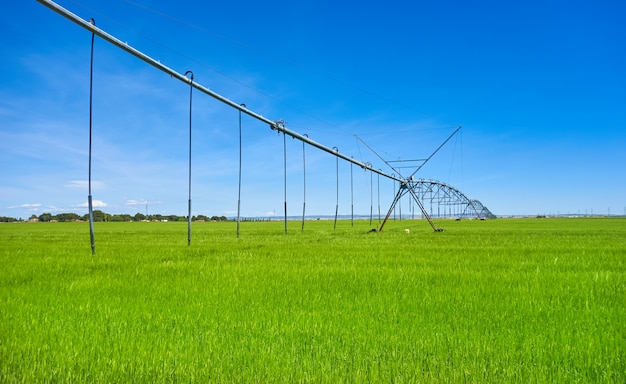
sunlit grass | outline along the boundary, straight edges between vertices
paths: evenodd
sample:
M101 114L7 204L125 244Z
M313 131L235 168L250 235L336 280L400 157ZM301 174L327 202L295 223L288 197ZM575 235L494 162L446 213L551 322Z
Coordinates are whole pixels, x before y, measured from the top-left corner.
M370 222L339 222L335 232L331 221L307 222L304 233L295 221L285 236L282 222L242 223L242 238L236 239L234 223L194 223L191 247L187 247L186 223L96 223L96 256L91 256L87 223L0 224L0 382L66 381L139 382L383 382L624 382L626 374L624 323L626 288L626 220L612 219L497 220L491 221L439 221L448 232L434 234L424 221L391 221L383 233L367 233Z

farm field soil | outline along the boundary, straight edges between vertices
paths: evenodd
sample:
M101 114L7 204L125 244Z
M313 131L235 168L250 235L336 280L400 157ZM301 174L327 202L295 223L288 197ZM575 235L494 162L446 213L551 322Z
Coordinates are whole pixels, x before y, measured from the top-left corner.
M187 223L95 223L96 254L91 256L88 223L17 223L0 225L0 382L435 382L586 382L626 383L626 218L579 218L575 219L501 219L481 221L436 221L448 231L435 234L424 220L390 221L382 233L368 233L370 221L339 221L335 231L332 221L309 221L302 233L299 222L289 222L289 234L285 235L282 222L241 223L241 238L236 237L236 223L194 223L191 247L187 245Z

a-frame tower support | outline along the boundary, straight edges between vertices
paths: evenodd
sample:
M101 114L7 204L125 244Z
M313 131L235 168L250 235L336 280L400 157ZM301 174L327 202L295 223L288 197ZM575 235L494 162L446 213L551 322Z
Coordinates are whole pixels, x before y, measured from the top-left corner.
M402 181L388 212L386 216L378 230L379 232L382 231L385 225L393 211L396 205L405 194L409 193L419 207L422 213L429 223L435 232L441 232L446 231L441 228L437 228L425 208L414 189L417 184L413 183L411 179L407 181Z

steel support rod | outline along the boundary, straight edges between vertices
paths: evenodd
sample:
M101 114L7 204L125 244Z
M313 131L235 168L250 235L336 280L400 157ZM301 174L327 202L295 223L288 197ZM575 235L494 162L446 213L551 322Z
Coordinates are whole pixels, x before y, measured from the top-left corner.
M420 200L414 190L414 186L412 185L407 186L409 192L413 197L415 201L420 209L423 215L427 220L435 232L443 232L444 230L440 228L437 228Z
M328 153L370 171L391 179L402 182L404 180L373 168L369 165L343 154L298 133L284 127L284 125L263 116L249 109L245 105L241 105L217 93L195 81L193 82L182 74L172 69L106 32L100 28L88 22L52 1L48 0L37 0L38 2L66 18L110 43L158 69L204 93L211 97L256 119L269 125L271 129L276 130Z
M444 230L436 227L430 216L421 202L416 193L414 189L416 185L410 181L401 184L397 192L390 208L385 218L377 231L381 232L393 211L396 205L405 194L409 193L413 198L422 212L423 215L427 220L435 232L443 232Z
M383 221L378 230L380 232L382 231L385 225L392 213L395 208L396 204L400 201L401 197L406 193L406 189L401 185L394 197L394 199Z

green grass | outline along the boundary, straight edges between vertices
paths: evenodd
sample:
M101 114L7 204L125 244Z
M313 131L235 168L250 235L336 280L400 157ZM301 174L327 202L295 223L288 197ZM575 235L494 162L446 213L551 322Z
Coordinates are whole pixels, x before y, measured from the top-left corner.
M591 382L626 383L626 219L501 219L490 221L437 221L447 232L434 234L425 221L390 221L382 233L367 233L369 222L340 221L335 232L332 221L307 222L302 234L299 222L291 222L286 236L281 222L242 223L240 239L235 236L235 223L194 223L191 248L187 246L186 223L99 223L95 224L97 255L91 256L87 223L0 224L0 382L430 382Z

